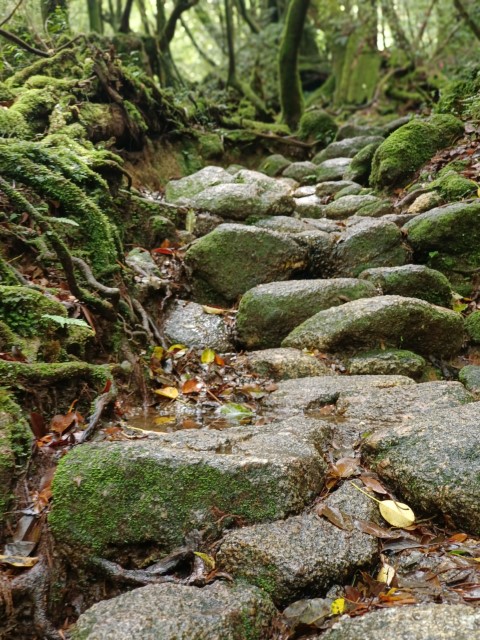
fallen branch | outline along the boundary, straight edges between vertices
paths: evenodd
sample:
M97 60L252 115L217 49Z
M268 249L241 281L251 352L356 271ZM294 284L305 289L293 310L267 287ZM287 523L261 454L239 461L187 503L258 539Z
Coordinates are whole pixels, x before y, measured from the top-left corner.
M98 396L94 402L94 410L92 414L88 419L88 424L86 428L82 433L79 442L82 443L89 439L93 434L102 416L105 409L116 399L118 392L113 379L110 379L110 384L108 390Z

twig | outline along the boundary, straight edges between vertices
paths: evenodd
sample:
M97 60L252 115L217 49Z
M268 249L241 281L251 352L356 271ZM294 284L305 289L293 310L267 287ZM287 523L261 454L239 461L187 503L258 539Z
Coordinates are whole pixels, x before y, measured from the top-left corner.
M13 42L22 48L31 53L40 57L49 58L53 56L54 52L53 50L49 50L48 52L38 49L30 45L26 42L17 36L1 28L0 29L0 36L4 37L4 38Z
M19 0L17 4L7 16L7 17L3 19L4 20L0 22L0 27L4 27L2 26L7 23L13 16L19 8L23 2L23 0Z
M117 396L117 389L114 381L111 379L111 385L109 389L96 398L94 402L94 411L88 420L88 424L86 428L82 433L79 443L82 443L89 439L95 430L97 425L101 418L105 408L115 400Z

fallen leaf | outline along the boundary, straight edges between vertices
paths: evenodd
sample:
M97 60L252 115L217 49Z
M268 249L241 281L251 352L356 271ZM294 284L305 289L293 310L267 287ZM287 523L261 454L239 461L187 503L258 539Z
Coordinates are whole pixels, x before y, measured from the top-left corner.
M355 459L350 457L338 459L332 466L332 473L337 476L341 478L347 478L353 475L356 471L358 467L359 461Z
M50 423L50 430L61 435L75 422L75 413L68 413L64 415L59 414L54 416L53 417Z
M202 382L194 378L191 379L186 381L185 381L183 385L182 386L182 393L184 394L199 393L203 386Z
M230 420L241 420L253 417L253 412L248 406L237 403L228 403L220 407L219 413L225 417Z
M30 425L33 433L36 438L39 439L46 435L46 430L44 418L41 414L34 412L30 412Z
M316 511L317 515L322 516L328 519L330 523L339 528L343 530L351 530L352 526L350 521L346 517L337 507L331 507L324 503L317 506Z
M34 566L40 558L36 557L14 556L0 555L0 564L7 564L16 567L25 568L29 568Z
M215 352L213 349L207 348L202 352L201 357L201 362L204 364L211 364L215 359Z
M161 346L155 346L153 349L152 353L152 357L160 361L163 359L165 353L165 349Z
M207 568L207 569L211 570L215 569L216 564L214 558L207 554L200 552L194 552L194 555L200 558L204 563Z
M177 388L168 386L166 387L161 388L163 389L156 389L154 392L158 395L174 400L178 398L179 392Z
M409 505L391 500L386 500L379 502L379 509L382 516L387 522L393 526L401 528L411 526L415 521L415 516Z
M215 360L214 358L215 364L217 364L219 366L223 366L225 365L225 361L220 355L216 354L215 355Z
M370 476L364 475L360 475L360 478L365 486L370 489L377 493L384 494L389 494L382 485L377 479Z
M394 568L390 565L388 563L384 563L379 572L377 576L377 581L382 582L390 586L394 578L396 573Z
M218 307L209 306L205 305L202 305L202 308L205 313L215 315L221 315L225 313L225 309Z
M305 599L294 602L283 611L283 615L291 626L296 626L300 624L319 626L331 615L331 608L332 600L327 598L316 598L314 599Z
M385 539L395 539L402 535L398 532L393 532L378 525L372 522L358 519L354 521L356 527L361 531L368 534L378 538Z
M331 607L331 614L334 615L342 615L346 610L346 602L344 598L338 598L332 602Z
M447 542L454 543L459 543L463 542L468 539L468 535L464 533L459 533L450 537L447 541Z
M154 419L154 424L159 425L171 423L175 422L176 419L175 416L169 416L161 416Z

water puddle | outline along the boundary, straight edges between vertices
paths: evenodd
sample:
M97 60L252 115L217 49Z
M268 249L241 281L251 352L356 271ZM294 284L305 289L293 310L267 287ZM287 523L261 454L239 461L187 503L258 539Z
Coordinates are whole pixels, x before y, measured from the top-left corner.
M222 431L236 426L247 425L254 423L258 417L256 413L252 413L248 415L236 414L231 414L227 416L219 415L217 411L213 411L184 415L169 415L161 414L153 408L142 409L137 412L133 412L125 418L127 428L149 432L162 433L170 433L178 431L206 429Z

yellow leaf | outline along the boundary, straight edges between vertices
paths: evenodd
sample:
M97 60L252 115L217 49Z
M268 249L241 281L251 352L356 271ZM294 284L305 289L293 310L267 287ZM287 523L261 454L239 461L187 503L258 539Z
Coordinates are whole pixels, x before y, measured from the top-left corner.
M202 352L201 357L201 362L204 364L211 364L215 359L215 352L213 349L207 348Z
M212 570L215 569L216 564L214 558L207 554L200 552L194 552L194 555L198 556L204 563L208 569Z
M161 416L154 419L154 424L158 425L175 422L176 419L175 416Z
M390 586L395 576L395 570L390 564L384 563L377 576L377 581L387 584L387 586Z
M155 346L152 352L152 357L158 360L162 360L165 352L164 348L160 346Z
M180 351L187 350L187 348L185 345L176 343L178 344L171 345L168 349L167 352Z
M38 561L38 557L11 556L4 555L0 555L0 563L6 564L17 567L28 568L33 567Z
M405 504L391 500L387 500L379 502L379 509L381 514L386 521L393 526L401 528L411 526L415 521L415 515L409 506Z
M218 315L222 315L225 311L223 308L207 306L208 305L202 305L202 308L205 313L209 314Z
M477 195L480 199L480 186L477 191Z
M341 615L345 612L346 608L346 603L344 598L338 598L332 602L331 607L331 614L334 615Z
M159 389L155 390L155 393L164 397L174 400L178 397L179 393L178 389L177 388L168 386L161 389Z

